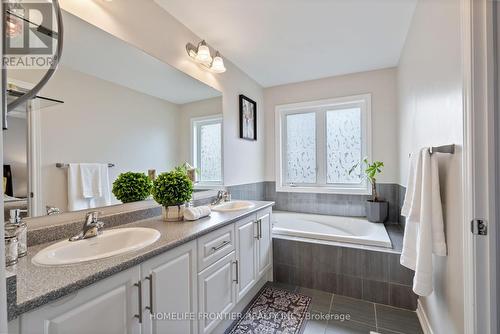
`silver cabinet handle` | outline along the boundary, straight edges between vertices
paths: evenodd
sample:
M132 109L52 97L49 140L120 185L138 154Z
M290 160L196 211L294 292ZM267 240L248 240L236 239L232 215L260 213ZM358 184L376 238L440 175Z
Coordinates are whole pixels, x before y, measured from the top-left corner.
M257 239L259 239L259 220L258 220L254 222L256 224L257 234L254 238Z
M150 314L153 314L153 275L152 273L144 279L149 280L149 300L150 298L149 306L145 307L150 311Z
M239 284L239 264L238 260L236 260L233 262L235 265L236 273L235 277L236 276L234 280L233 281L237 283L235 284Z
M224 241L220 244L220 245L212 247L212 251L214 251L214 252L222 248L230 243L230 241L226 241L228 240Z
M138 305L139 313L133 316L136 318L138 318L138 321L141 325L142 323L142 283L140 279L138 282L133 285L137 287L138 287Z
M258 229L259 239L263 238L262 237L262 221L263 220L259 219L258 224Z

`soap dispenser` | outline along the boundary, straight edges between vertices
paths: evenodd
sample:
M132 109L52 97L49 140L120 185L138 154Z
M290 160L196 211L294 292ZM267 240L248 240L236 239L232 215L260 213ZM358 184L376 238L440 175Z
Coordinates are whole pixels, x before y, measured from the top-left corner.
M22 257L27 255L27 225L21 218L21 213L27 213L27 210L16 209L12 209L10 212L10 217L9 222L6 226L6 229L10 229L10 230L14 231L18 241L18 257Z

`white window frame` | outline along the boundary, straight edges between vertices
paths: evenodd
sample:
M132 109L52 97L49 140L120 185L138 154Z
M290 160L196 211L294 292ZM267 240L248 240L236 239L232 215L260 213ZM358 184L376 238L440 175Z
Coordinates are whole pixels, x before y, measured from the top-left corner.
M371 94L364 94L306 102L281 105L275 106L275 136L276 147L275 151L276 173L276 192L285 192L320 193L370 195L372 190L369 183L365 178L361 185L343 184L326 184L326 177L327 166L326 155L326 110L350 107L359 107L361 110L362 157L366 157L371 161L372 151L372 133L371 110ZM316 157L317 183L313 184L285 184L286 167L285 160L285 150L284 145L286 136L285 117L287 115L308 112L316 112Z
M215 186L219 186L223 185L224 181L224 172L223 163L224 159L223 140L223 127L224 127L222 114L217 114L208 116L191 118L191 134L190 138L191 158L191 162L194 167L198 167L198 163L200 159L200 152L198 149L200 145L199 142L199 126L203 125L219 123L221 124L221 180L216 182L206 182L201 181L195 184L195 189L211 189Z

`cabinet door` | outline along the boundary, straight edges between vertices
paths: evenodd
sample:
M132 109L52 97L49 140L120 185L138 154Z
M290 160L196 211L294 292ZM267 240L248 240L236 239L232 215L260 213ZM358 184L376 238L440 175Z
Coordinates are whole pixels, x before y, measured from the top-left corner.
M209 333L220 323L221 319L219 315L230 312L236 303L236 294L235 251L229 254L203 271L198 276L198 288L199 300L198 309L201 316L199 320L199 334Z
M259 233L258 245L257 249L258 253L257 259L258 265L258 272L257 274L259 278L264 274L271 265L272 261L272 254L271 250L272 238L272 233L271 212L269 209L268 211L260 212L257 214Z
M48 334L86 334L90 333L97 334L139 334L141 330L141 325L136 315L138 315L139 293L138 288L135 284L140 280L140 268L137 266L85 288L71 295L50 303L33 311L21 315L21 330L23 334L41 333Z
M196 318L197 304L196 240L157 256L143 263L141 267L144 288L143 299L144 313L145 311L143 329L145 334L193 334L198 331Z
M236 256L238 263L236 270L238 270L237 295L238 302L252 287L256 281L257 273L257 223L254 215L236 223Z

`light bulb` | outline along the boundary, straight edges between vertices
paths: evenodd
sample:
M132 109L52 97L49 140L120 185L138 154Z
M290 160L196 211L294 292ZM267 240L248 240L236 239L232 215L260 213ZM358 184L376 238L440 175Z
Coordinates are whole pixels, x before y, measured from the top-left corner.
M198 62L208 64L212 61L212 57L211 57L209 48L208 47L203 40L198 47L197 54L195 60Z
M213 72L218 73L224 73L226 70L225 65L224 67L224 62L222 58L219 53L220 52L217 52L213 60L211 68L210 68Z

